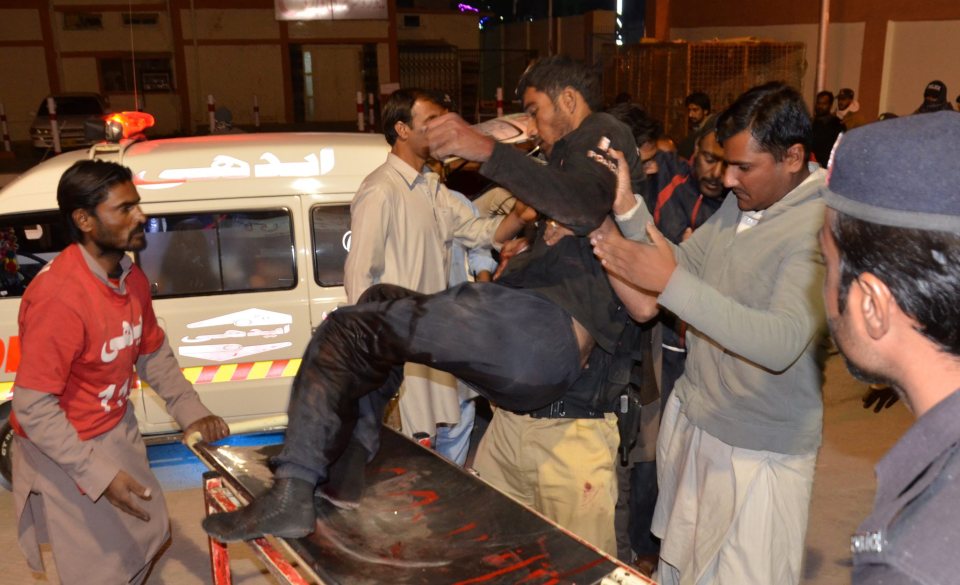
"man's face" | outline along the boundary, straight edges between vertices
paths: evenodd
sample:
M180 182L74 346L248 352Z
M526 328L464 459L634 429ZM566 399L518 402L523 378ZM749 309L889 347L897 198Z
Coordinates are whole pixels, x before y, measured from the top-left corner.
M546 93L529 86L525 91L523 97L523 108L529 116L527 128L527 133L539 143L545 154L549 156L555 143L574 130L573 121L570 115L554 100Z
M651 140L645 142L637 148L641 163L641 168L644 174L649 175L656 175L658 171L658 165L655 157L658 151L657 145L655 141Z
M839 110L845 110L849 107L852 102L853 97L839 96L837 98L837 106Z
M860 298L856 293L857 282L852 283L848 290L846 305L842 312L839 295L841 275L839 249L830 229L837 212L828 208L824 223L819 233L819 239L826 270L823 291L828 324L832 338L843 356L848 369L854 377L867 383L891 383L888 379L872 371L871 362L875 360L869 353L869 338L852 299Z
M409 126L410 132L407 139L408 145L415 154L424 159L429 158L429 143L426 136L426 123L447 112L445 108L427 99L417 99L411 109L411 122Z
M86 238L96 244L102 252L116 252L139 251L146 248L144 229L146 218L140 207L140 196L131 181L112 186L109 190L105 199L89 215L92 229L86 233Z
M819 116L823 116L829 114L831 110L832 104L829 96L824 95L816 98L815 109L815 115Z
M698 181L701 195L711 198L719 198L724 192L723 177L725 168L724 149L716 140L716 131L708 132L700 139L694 159L694 165L693 172Z
M696 104L689 104L687 107L688 120L691 127L697 126L703 122L708 112Z
M726 140L724 144L726 167L724 174L724 185L733 191L737 199L739 208L744 211L756 211L765 209L779 200L791 190L792 176L786 160L777 162L771 153L761 150L759 145L747 129Z

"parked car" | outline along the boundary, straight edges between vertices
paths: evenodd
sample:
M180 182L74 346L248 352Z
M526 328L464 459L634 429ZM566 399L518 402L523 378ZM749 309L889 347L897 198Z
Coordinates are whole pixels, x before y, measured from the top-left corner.
M57 123L60 130L60 140L62 149L66 150L92 146L97 140L85 137L85 122L92 119L102 119L109 111L109 105L106 99L98 93L65 93L48 96L53 98L56 104ZM53 148L53 138L49 115L47 98L43 98L30 129L32 143L35 148L47 150Z

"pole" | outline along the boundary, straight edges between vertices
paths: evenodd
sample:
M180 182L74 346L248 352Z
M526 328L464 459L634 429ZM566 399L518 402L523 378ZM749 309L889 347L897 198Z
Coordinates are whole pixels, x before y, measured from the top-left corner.
M364 106L363 93L362 91L356 91L356 103L357 123L357 127L359 132L364 132L365 126Z
M498 118L503 116L503 87L496 87L496 113Z
M208 121L210 134L214 134L216 126L215 125L215 102L213 94L208 94L207 102L208 116Z
M258 97L255 93L253 96L253 110L254 124L255 128L259 130L260 126L260 110Z
M826 85L826 64L828 40L828 28L830 20L830 0L821 0L821 7L819 27L819 31L815 92L823 91Z
M369 92L368 95L368 102L369 106L368 115L368 120L369 126L368 131L372 133L375 132L375 96L373 92Z
M4 151L11 152L12 148L11 140L9 134L7 118L5 111L4 105L0 102L0 126L2 126L2 136Z
M59 155L62 151L62 148L60 136L60 129L57 121L56 104L54 97L47 97L47 103L54 153Z

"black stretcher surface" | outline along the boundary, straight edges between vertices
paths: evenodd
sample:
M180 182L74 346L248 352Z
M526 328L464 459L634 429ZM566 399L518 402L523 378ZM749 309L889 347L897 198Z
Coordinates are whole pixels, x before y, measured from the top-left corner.
M318 497L316 501L319 519L317 532L305 538L286 541L325 583L350 585L380 584L513 584L545 585L556 583L594 584L621 566L460 468L385 427L380 452L367 467L367 488L359 509L350 511L334 508ZM235 447L200 444L197 451L239 493L250 501L265 491L273 480L266 461L280 450L280 444L261 447Z

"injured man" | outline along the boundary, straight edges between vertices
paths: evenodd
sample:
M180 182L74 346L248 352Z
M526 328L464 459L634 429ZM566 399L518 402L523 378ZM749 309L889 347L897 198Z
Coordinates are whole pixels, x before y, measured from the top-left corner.
M293 385L285 443L275 462L274 484L263 496L239 511L211 515L203 521L205 532L222 541L248 540L267 534L289 538L303 537L315 530L314 491L320 486L322 495L339 507L356 506L363 484L363 467L377 452L384 407L398 388L404 362L418 363L453 374L500 407L516 412L530 412L560 399L581 374L587 362L607 367L629 319L586 237L610 216L618 177L593 159L600 141L626 154L634 192L641 192L643 176L630 130L608 114L595 112L598 84L583 83L585 66L562 57L550 57L530 67L517 90L531 119L528 131L549 155L546 166L475 131L453 113L431 121L427 130L432 155L440 161L451 155L483 163L480 172L541 213L537 236L529 251L514 257L496 283L468 283L430 296L389 285L373 285L355 305L334 311L317 330L308 347ZM543 240L549 217L574 233L549 246Z

